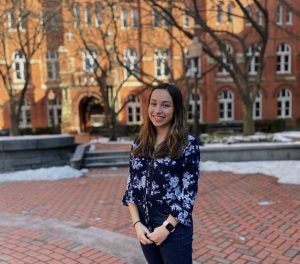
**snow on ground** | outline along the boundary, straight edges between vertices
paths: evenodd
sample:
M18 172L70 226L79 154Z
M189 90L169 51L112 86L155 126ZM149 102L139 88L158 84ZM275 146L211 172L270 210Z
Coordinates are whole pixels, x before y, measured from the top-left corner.
M296 184L300 185L300 161L261 161L239 162L215 162L211 161L201 162L200 167L202 171L230 171L234 173L245 174L249 175L257 173L276 177L280 183L291 184ZM45 168L34 170L26 170L17 172L5 173L0 174L0 182L26 181L37 180L55 180L82 177L87 170L81 170L81 171L74 169L69 166ZM296 132L287 132L273 135L281 142L286 142L288 137L294 140L300 140L300 132ZM241 138L235 139L233 137L230 143L235 142L240 142ZM104 140L101 142L109 142L108 140Z

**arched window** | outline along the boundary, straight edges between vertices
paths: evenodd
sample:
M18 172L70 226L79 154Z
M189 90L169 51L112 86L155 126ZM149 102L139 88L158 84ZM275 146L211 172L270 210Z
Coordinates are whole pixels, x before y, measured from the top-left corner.
M233 21L233 16L232 12L233 10L233 6L232 4L228 4L227 7L227 21L228 23L232 23Z
M141 114L140 101L138 96L131 95L130 94L128 98L127 109L127 124L130 125L136 124L140 124L141 120Z
M193 94L192 93L189 97L189 101L187 114L187 118L188 122L193 122L195 117L195 114L197 114L199 122L200 121L202 120L201 102L201 97L197 94L196 96ZM196 111L197 109L197 113Z
M52 100L48 100L48 126L50 127L57 126L61 124L61 99L57 97L56 97Z
M19 124L19 128L30 128L31 126L31 105L29 99L25 97L24 100L24 101L21 107L21 110Z
M261 92L257 92L259 93L257 94L253 104L252 111L254 120L255 119L261 119L262 117L262 96Z
M292 94L290 90L286 88L284 88L279 91L277 95L277 117L284 118L288 118L292 116Z
M222 21L222 4L220 3L216 6L217 18L217 23L220 23L221 25Z
M124 73L124 75L125 79L131 77L129 76L139 75L138 60L138 55L136 50L134 49L127 49L124 54L125 65L126 67Z
M291 49L290 45L286 44L287 43L283 43L279 45L277 49L277 73L290 73L291 71Z
M233 120L234 98L233 93L227 89L225 89L219 93L219 120L222 121L226 121Z
M229 62L228 56L231 56L233 53L233 49L231 45L227 44L226 45L226 52L227 53L223 52L222 51L220 55L223 62L223 64L225 64L229 65L230 68L231 66ZM220 66L218 69L218 74L221 75L227 75L229 74L229 70L228 72L227 68Z
M96 2L98 3L95 3L95 7L96 19L96 27L100 27L102 23L102 6L100 2Z

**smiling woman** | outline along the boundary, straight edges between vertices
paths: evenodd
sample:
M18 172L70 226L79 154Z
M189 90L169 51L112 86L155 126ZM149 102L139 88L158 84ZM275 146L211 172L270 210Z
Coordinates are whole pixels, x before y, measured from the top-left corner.
M153 88L148 101L148 115L137 138L133 143L130 158L129 176L126 190L123 199L123 203L128 206L137 237L141 244L143 252L148 263L157 264L192 264L192 213L198 189L199 169L200 156L199 143L195 138L187 134L185 119L185 111L180 89L173 85L165 83Z

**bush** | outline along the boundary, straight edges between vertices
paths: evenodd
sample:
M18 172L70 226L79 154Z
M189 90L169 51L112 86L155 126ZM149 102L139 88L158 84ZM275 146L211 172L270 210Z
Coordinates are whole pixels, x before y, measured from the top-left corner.
M285 131L287 127L287 121L289 120L285 119L276 119L271 122L271 132L278 132Z

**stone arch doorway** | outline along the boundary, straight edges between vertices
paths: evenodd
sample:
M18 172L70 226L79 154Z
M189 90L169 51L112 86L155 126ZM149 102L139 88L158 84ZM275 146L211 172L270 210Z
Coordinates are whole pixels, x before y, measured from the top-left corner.
M93 126L101 126L103 125L104 113L104 108L103 104L100 99L95 97L96 96L87 96L83 98L82 98L79 104L80 129L81 132L89 132Z

